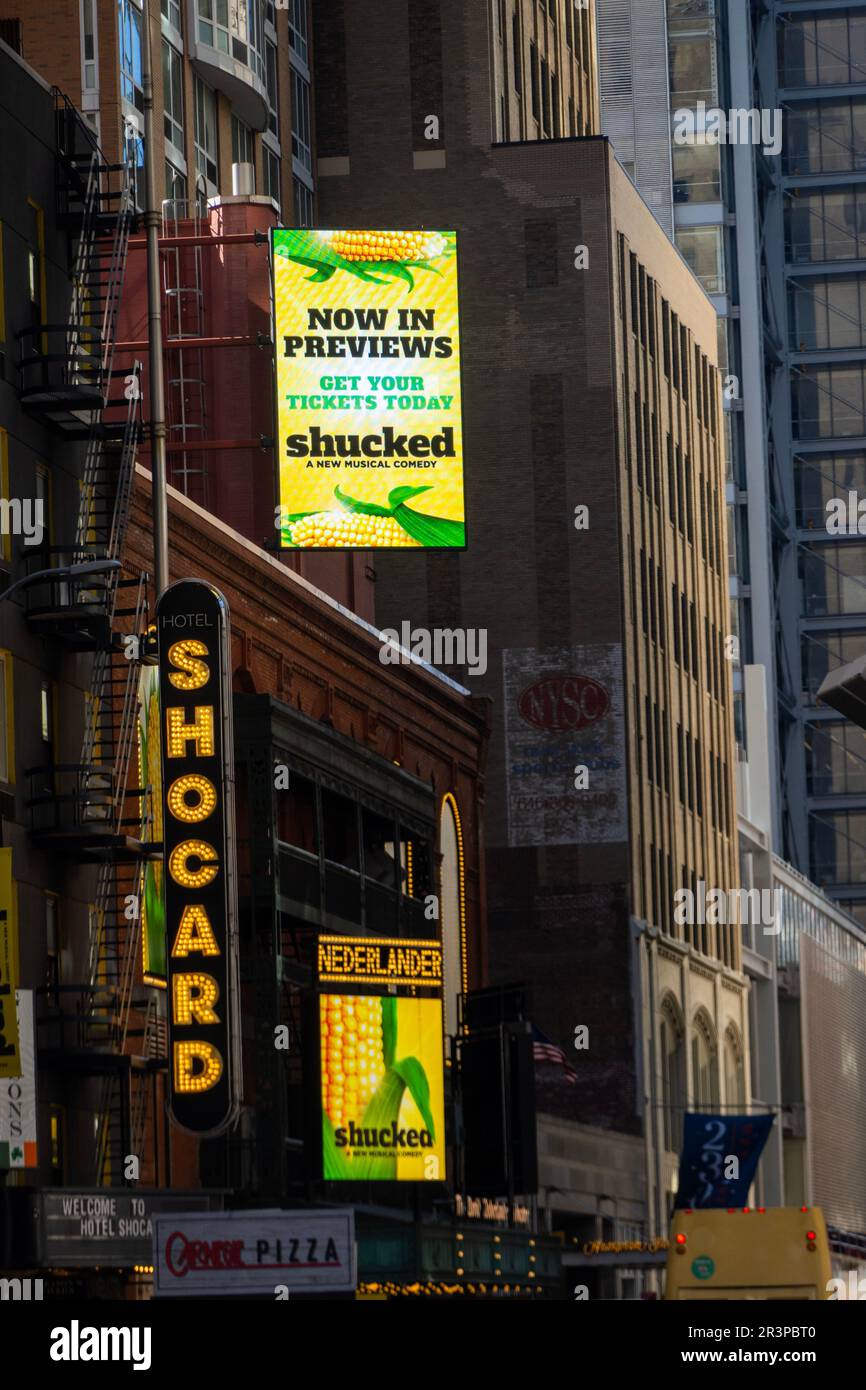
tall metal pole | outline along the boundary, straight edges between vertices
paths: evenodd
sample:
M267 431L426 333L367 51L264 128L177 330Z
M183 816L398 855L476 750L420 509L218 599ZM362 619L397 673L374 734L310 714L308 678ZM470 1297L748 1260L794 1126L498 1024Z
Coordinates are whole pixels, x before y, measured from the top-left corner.
M162 317L158 235L160 224L156 195L157 182L154 134L154 106L150 0L143 0L143 28L142 83L144 102L145 211L144 220L146 235L149 359L150 430L155 583L157 599L168 586L168 528L166 474L166 431L163 364Z

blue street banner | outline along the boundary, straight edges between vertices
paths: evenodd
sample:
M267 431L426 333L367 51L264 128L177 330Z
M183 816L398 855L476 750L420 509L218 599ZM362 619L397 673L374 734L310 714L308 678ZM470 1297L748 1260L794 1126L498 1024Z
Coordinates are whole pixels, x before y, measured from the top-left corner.
M745 1206L760 1156L773 1123L774 1115L729 1115L685 1113L683 1143L680 1159L678 1191L675 1208L721 1208Z

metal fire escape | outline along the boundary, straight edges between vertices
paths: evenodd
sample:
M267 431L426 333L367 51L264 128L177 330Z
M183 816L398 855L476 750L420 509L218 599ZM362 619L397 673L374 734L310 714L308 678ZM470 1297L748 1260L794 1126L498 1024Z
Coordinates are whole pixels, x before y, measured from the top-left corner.
M143 1156L153 1070L164 1066L164 1036L155 995L137 982L145 863L161 848L149 843L149 789L127 785L138 734L139 641L148 627L146 575L125 573L121 559L132 498L136 452L141 437L139 363L128 373L116 372L113 363L119 302L133 213L129 166L107 164L90 129L64 97L56 91L58 216L75 245L69 315L64 324L36 324L19 335L19 393L23 408L62 436L85 446L79 510L69 542L27 551L25 560L24 613L31 628L66 650L93 654L79 762L57 763L26 769L31 838L41 849L98 870L89 915L88 944L76 983L54 982L37 992L37 1031L40 1065L87 1079L98 1115L92 1183L123 1183L125 1156ZM73 567L91 565L84 574Z

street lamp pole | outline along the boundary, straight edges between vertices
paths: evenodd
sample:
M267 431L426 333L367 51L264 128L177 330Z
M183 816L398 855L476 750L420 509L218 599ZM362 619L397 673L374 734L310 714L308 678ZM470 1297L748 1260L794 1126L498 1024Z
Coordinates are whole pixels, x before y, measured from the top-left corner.
M154 133L154 100L150 0L143 0L143 26L142 83L144 103L145 223L146 238L149 362L149 401L155 582L157 599L169 585L168 558L168 528L166 470L166 428L163 365L162 313L158 236L160 223L156 197L157 181Z

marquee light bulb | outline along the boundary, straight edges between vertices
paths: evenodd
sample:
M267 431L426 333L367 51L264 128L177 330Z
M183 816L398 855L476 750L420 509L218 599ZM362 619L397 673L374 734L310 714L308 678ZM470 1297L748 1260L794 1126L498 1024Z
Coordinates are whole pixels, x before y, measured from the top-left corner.
M185 957L193 953L217 957L222 953L206 910L201 904L188 904L183 911L171 954L173 958Z
M185 757L187 753L187 742L194 741L194 756L203 757L212 757L215 753L214 726L214 713L213 706L195 706L195 715L193 723L186 723L184 707L173 706L166 709L166 757Z
M203 972L188 972L172 976L172 984L174 1020L177 1025L204 1024L219 1024L221 1020L213 1007L218 1001L220 992L218 983L214 977Z
M201 1093L215 1086L221 1078L223 1070L222 1058L219 1052L212 1044L202 1041L174 1042L174 1072L175 1090L179 1093ZM200 1069L195 1070L196 1062L201 1063Z
M205 820L216 808L218 799L216 790L212 782L206 777L200 774L190 773L177 778L170 786L167 795L167 801L170 811L176 819L186 823L195 823ZM188 799L192 795L196 797L194 804L190 805Z
M176 883L185 888L199 888L211 883L216 877L219 871L219 862L214 848L206 842L196 839L189 839L178 844L171 852L168 862L169 873ZM187 866L189 859L197 857L201 862L201 867L197 870L190 870Z
M168 679L175 688L185 691L199 689L208 683L210 676L210 669L206 663L196 658L210 654L207 645L198 639L184 639L170 645L167 655L169 663L179 669L169 674Z

